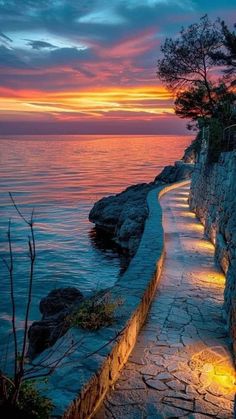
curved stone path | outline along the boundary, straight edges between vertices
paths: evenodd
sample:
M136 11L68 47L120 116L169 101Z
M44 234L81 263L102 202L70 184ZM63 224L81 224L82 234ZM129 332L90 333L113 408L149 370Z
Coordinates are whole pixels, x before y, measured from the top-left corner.
M166 248L166 258L160 284L147 321L140 334L134 350L114 387L108 394L99 412L95 415L96 419L113 418L117 419L166 418L233 418L233 400L235 392L235 375L222 309L225 277L215 265L213 244L204 239L202 225L189 210L187 202L189 186L184 186L167 193L161 200L164 216L164 224Z

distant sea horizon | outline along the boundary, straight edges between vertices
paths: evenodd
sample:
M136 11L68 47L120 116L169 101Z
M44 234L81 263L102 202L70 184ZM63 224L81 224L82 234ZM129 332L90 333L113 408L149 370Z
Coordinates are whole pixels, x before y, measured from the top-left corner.
M78 134L68 133L66 134L62 132L57 132L46 134L48 133L31 134L33 133L12 133L14 134L8 133L1 133L0 131L0 140L4 139L6 137L40 137L50 137L54 136L67 137L104 137L102 136L111 137L116 137L120 138L121 136L124 137L141 137L139 136L148 137L171 137L175 136L182 137L193 137L193 135L189 133L183 133L177 134L179 133L173 134L163 133L163 134L141 133L123 133L116 134L110 133L76 133Z
M39 135L110 135L120 135L124 136L133 135L150 135L154 136L161 135L188 135L185 121L175 115L170 115L162 118L150 119L146 121L138 120L127 121L126 119L122 120L110 120L108 117L105 122L103 121L93 120L77 121L79 120L61 121L20 120L8 121L2 120L0 123L0 135L33 135L36 133Z

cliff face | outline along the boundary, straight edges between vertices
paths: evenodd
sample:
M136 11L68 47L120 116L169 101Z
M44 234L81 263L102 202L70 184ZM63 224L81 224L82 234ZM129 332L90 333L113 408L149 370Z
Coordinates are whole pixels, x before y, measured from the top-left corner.
M226 275L225 298L225 309L233 343L234 351L236 355L236 151L221 153L219 163L207 164L206 159L206 151L202 150L199 160L196 164L192 177L190 197L190 206L205 226L205 232L215 245L215 253L216 259L221 266Z

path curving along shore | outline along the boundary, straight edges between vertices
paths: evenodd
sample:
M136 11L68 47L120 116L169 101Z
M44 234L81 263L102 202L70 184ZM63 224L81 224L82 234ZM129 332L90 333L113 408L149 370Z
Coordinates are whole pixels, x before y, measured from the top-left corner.
M189 209L187 201L189 189L189 184L168 192L161 200L164 217L163 222L165 234L166 256L159 286L146 323L141 332L135 347L115 386L107 395L95 418L99 419L110 418L120 419L169 418L234 418L233 403L235 391L235 374L226 327L223 317L223 298L225 277L215 264L213 245L203 237L203 227Z

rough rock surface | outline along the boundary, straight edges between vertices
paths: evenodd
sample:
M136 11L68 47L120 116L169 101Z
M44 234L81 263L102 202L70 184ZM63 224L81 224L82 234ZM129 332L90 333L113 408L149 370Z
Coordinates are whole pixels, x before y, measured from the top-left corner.
M178 161L176 161L174 166L166 166L163 170L155 179L155 184L156 182L169 183L173 183L182 180L188 179L190 178L194 168L194 164L186 163L182 160Z
M61 288L52 290L46 297L41 299L40 304L40 311L43 315L43 319L56 315L62 311L70 309L72 305L82 301L83 297L82 293L77 289L73 287L69 287L65 288Z
M135 185L131 186L124 191L116 195L103 198L95 203L89 215L89 220L96 225L96 229L101 229L113 236L114 242L130 256L132 257L137 251L144 227L145 221L148 215L146 200L147 195L150 190L158 185L171 183L190 178L193 170L194 165L186 163L182 160L176 162L174 166L166 166L161 173L155 178L154 182Z
M145 183L143 184L135 185L128 188L119 194L103 198L96 203L90 212L89 219L91 222L95 223L97 228L101 228L114 236L114 240L118 245L132 256L136 251L143 231L145 220L148 214L148 211L146 201L146 197L153 185Z
M40 301L40 311L42 314L42 320L35 322L30 326L28 334L29 342L28 357L33 358L47 348L52 346L60 337L64 335L69 328L69 324L65 319L84 299L83 295L78 289L71 287L54 289L44 298Z
M217 260L226 274L225 303L225 307L228 319L228 325L231 331L231 335L235 354L236 356L236 181L236 151L221 153L219 163L207 164L207 156L206 149L202 149L200 156L195 168L192 179L190 202L191 207L205 226L205 233L215 244L215 255Z
M182 159L184 163L192 163L194 164L197 160L197 158L199 154L201 146L201 136L199 135L197 135L195 139L192 142L185 150Z

